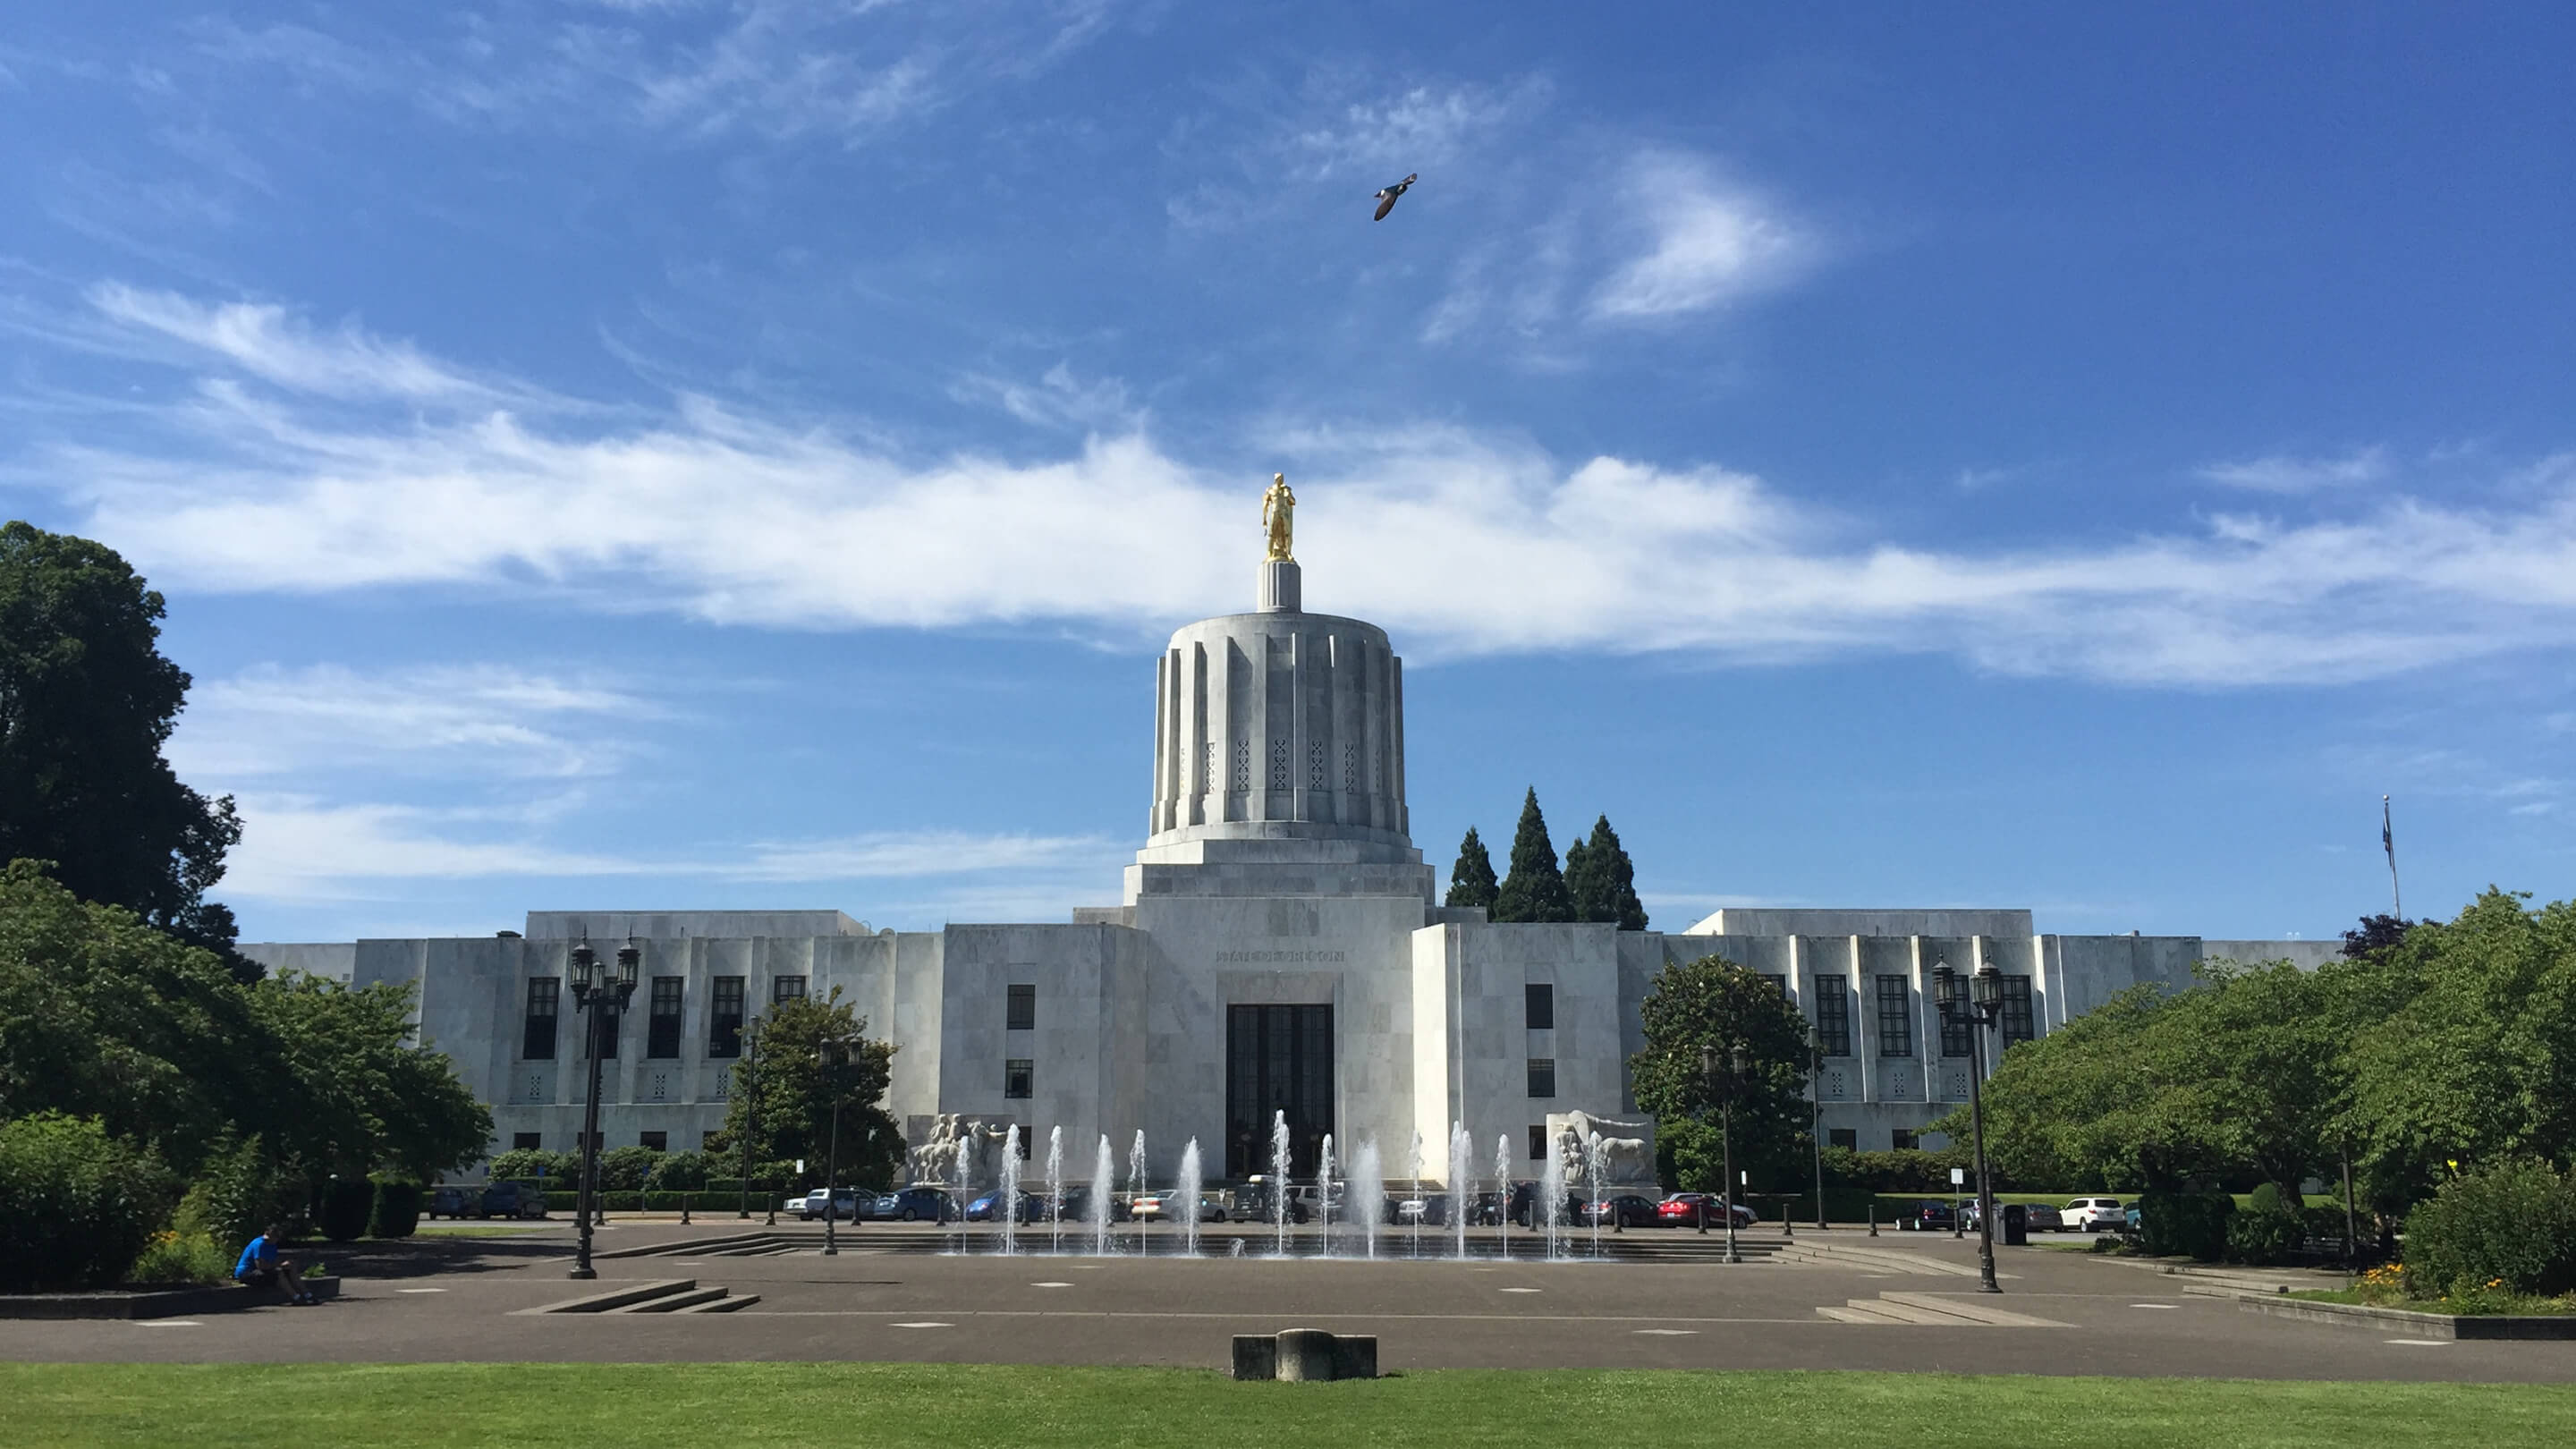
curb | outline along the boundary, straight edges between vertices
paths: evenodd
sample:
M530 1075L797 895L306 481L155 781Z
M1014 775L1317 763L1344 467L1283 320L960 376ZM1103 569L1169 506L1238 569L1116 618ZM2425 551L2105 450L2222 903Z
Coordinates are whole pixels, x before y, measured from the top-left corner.
M2185 1295L2232 1299L2240 1309L2270 1316L2353 1327L2404 1330L2412 1336L2435 1339L2474 1341L2520 1340L2525 1341L2576 1340L2576 1316L2458 1316L2370 1306L2341 1304L2214 1288L2185 1287Z

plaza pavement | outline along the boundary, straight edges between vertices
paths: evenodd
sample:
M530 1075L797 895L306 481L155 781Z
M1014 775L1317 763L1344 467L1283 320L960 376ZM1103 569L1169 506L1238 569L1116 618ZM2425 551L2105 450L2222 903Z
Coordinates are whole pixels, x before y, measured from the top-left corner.
M820 1226L779 1224L799 1250L767 1257L686 1256L685 1247L745 1231L730 1215L692 1227L632 1221L600 1230L598 1248L679 1247L680 1255L602 1258L597 1283L567 1281L570 1225L549 1224L519 1238L446 1236L432 1228L402 1243L326 1246L314 1254L343 1273L343 1299L319 1308L273 1308L163 1322L0 1322L0 1359L22 1361L304 1362L841 1360L1224 1367L1231 1335L1305 1326L1378 1335L1387 1370L1469 1367L1808 1369L2528 1382L2576 1380L2576 1343L2403 1342L2395 1332L2281 1320L2180 1291L2185 1282L2145 1265L2046 1247L1998 1250L2005 1295L1975 1293L1973 1241L1844 1230L1798 1235L1799 1248L1859 1249L1866 1257L1744 1262L1329 1261L1261 1259L1268 1238L1252 1235L1243 1258L944 1255L931 1225L842 1227L840 1255L820 1257ZM759 1296L757 1304L725 1314L541 1314L521 1312L635 1281L679 1278ZM1894 1293L2048 1320L2062 1327L1836 1322L1817 1310ZM1688 1234L1649 1230L1628 1234L1689 1253ZM1747 1245L1777 1246L1772 1229Z

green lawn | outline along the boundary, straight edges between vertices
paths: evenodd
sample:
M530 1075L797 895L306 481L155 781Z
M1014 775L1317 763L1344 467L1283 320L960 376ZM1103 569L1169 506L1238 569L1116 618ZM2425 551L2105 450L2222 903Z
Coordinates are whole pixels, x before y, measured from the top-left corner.
M2242 1445L2270 1449L2404 1442L2474 1442L2484 1449L2576 1443L2576 1387L1959 1376L1824 1372L1444 1371L1341 1384L1235 1384L1210 1371L934 1365L741 1363L506 1365L0 1365L10 1445L98 1444L535 1446L616 1443L763 1445L835 1442L879 1446L1074 1445L1265 1446L1474 1444L1478 1449L1599 1442L1808 1445L2005 1446Z

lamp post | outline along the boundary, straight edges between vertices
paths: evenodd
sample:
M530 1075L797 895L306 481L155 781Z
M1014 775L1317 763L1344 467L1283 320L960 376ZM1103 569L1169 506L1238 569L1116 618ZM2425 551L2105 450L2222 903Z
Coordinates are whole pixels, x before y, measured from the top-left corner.
M818 1043L818 1062L822 1083L830 1104L830 1126L828 1135L825 1180L825 1245L821 1252L826 1256L837 1255L835 1228L837 1212L837 1132L843 1080L849 1063L852 1041L846 1036L826 1037Z
M745 1126L742 1134L739 1218L747 1222L753 1144L758 1104L757 1087L757 1051L758 1021L744 1022L737 1031L745 1053L742 1075L742 1089L746 1097Z
M622 1010L636 988L641 953L631 940L617 952L614 977L602 972L596 955L585 936L570 952L571 987L576 1009L585 1015L585 1040L589 1063L582 1150L582 1173L577 1205L578 1235L576 1263L568 1276L579 1281L596 1278L591 1262L594 1204L598 1194L597 1182L600 1139L599 1120L602 1067L603 1022Z
M1824 1042L1820 1028L1810 1028L1811 1145L1813 1149L1816 1217L1816 1227L1819 1231L1826 1230L1828 1225L1823 1193L1821 1107L1821 1069L1825 1059Z
M1993 1201L1983 1138L1981 1092L1984 1030L2000 1019L2002 1004L2001 973L1990 964L1979 967L1967 982L1943 960L1934 969L1937 1002L1943 1018L1965 1023L1970 1027L1971 1061L1970 1091L1979 1224L1980 1292L1999 1293L1993 1254Z
M1742 1263L1736 1240L1737 1227L1731 1197L1736 1185L1731 1155L1731 1106L1747 1067L1747 1053L1741 1040L1731 1043L1723 1060L1725 1074L1721 1076L1721 1057L1714 1043L1701 1044L1701 1065L1708 1092L1720 1105L1723 1183L1719 1199L1725 1222L1727 1245L1724 1262ZM1705 1232L1705 1215L1703 1211L1700 1229Z

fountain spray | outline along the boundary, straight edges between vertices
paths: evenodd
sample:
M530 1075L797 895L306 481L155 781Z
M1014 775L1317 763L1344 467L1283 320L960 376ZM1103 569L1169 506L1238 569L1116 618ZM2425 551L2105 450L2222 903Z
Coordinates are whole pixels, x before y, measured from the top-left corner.
M1277 1255L1284 1258L1288 1255L1287 1234L1289 1215L1288 1175L1290 1163L1290 1134L1283 1110L1275 1112L1272 1136L1272 1188L1276 1228Z

